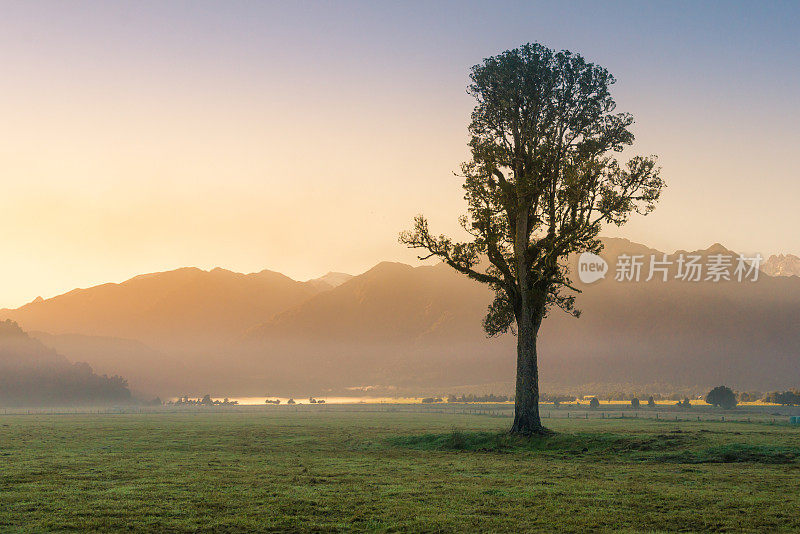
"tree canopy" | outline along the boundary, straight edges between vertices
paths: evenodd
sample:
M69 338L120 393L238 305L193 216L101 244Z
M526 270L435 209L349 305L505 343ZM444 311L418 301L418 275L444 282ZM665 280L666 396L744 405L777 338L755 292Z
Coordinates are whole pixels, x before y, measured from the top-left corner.
M632 115L618 112L609 88L616 81L608 71L569 51L554 51L540 44L528 44L487 59L473 67L468 91L477 101L469 127L472 159L461 166L468 214L461 218L461 225L472 237L463 243L431 232L424 216L416 216L413 230L401 234L402 243L427 250L426 257L436 256L458 271L492 286L497 292L483 325L488 335L507 332L515 318L514 308L521 299L520 281L536 289L545 309L553 304L576 314L573 289L564 260L572 252L599 252L602 246L597 237L603 224L624 225L631 213L650 213L664 185L653 157L636 156L622 164L615 155L634 141ZM477 268L484 257L490 265L483 269Z
M705 402L712 405L726 409L733 409L738 403L736 395L728 386L718 386L714 388L706 395Z

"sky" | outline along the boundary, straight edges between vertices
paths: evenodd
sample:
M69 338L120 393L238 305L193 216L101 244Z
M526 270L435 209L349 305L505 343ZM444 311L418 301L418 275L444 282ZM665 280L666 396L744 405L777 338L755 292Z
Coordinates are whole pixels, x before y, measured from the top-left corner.
M530 41L573 51L609 69L618 80L613 91L619 110L634 114L636 143L631 153L657 154L668 186L655 213L603 234L626 237L667 252L705 248L716 242L743 253L800 253L800 158L796 158L800 137L800 4L787 2L242 2L230 1L0 2L0 293L0 307L16 307L41 295L46 298L80 287L124 280L138 274L189 266L251 272L269 269L303 280L332 271L359 273L384 260L414 262L416 255L396 242L415 214L426 213L435 232L455 233L464 205L460 181L453 173L468 156L466 128L473 102L465 91L470 67L484 58Z

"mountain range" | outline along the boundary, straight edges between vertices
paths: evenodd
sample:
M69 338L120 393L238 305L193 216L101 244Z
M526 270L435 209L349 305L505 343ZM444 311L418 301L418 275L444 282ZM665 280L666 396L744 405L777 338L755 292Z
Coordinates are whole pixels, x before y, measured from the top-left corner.
M75 334L134 339L158 349L178 352L204 350L228 345L248 327L266 321L276 313L298 304L319 292L331 289L349 276L338 273L330 273L324 277L306 282L299 282L279 273L266 270L250 274L241 274L218 268L208 271L195 268L182 268L172 271L140 275L119 284L110 283L84 289L77 289L47 300L39 298L15 310L0 310L0 315L13 319L27 328L54 334Z
M488 289L442 265L416 267L386 261L355 277L336 272L304 283L270 271L251 274L189 268L140 276L122 283L76 290L51 299L40 299L14 310L0 310L0 318L13 319L38 339L74 361L87 361L99 372L124 375L136 391L164 396L210 392L219 395L304 395L358 390L449 391L468 386L477 390L501 383L510 389L515 369L515 341L511 334L488 340L481 331L481 320L492 297ZM742 389L770 389L796 387L800 381L800 277L761 274L756 281L688 282L673 278L636 283L614 281L614 265L622 254L663 257L662 252L622 239L605 239L603 257L611 266L606 278L588 286L576 281L580 319L552 309L540 332L541 377L544 388L554 392L587 385L604 385L704 387L724 383ZM735 254L719 244L693 253L705 258ZM674 262L684 250L667 257ZM578 258L571 259L574 273Z

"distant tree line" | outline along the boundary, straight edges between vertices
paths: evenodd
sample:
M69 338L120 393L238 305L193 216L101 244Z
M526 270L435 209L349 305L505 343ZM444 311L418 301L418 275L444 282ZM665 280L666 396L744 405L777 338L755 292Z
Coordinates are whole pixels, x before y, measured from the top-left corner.
M747 391L743 392L735 392L740 403L749 402L757 402L761 400L767 402L765 396L762 392L756 391Z
M547 393L540 395L541 402L548 402L556 404L563 403L575 402L577 400L577 396L573 395L567 395L545 394Z
M647 407L652 408L656 406L656 402L673 401L675 407L683 409L691 409L691 398L703 399L709 404L726 409L732 409L740 403L761 401L768 403L787 405L800 405L800 390L790 390L782 392L776 391L765 394L758 391L735 391L726 386L718 386L705 395L688 395L681 393L660 393L644 394L633 392L616 391L602 395L587 397L590 407L599 407L600 400L609 401L629 401L632 408L638 409L646 402ZM514 395L491 394L451 394L446 397L446 403L514 402ZM540 397L541 402L552 403L557 406L563 403L580 403L582 396L570 394L550 394L542 393ZM443 397L425 397L420 402L428 404L444 402Z
M796 390L790 390L788 391L780 392L776 391L769 393L765 396L764 401L776 404L797 406L800 405L800 391Z
M170 401L166 404L178 406L185 406L189 405L194 406L227 406L238 405L238 401L232 401L227 398L221 401L212 399L208 393L201 398L193 399L187 396L181 397L174 401Z
M66 362L62 364L57 363L23 366L0 366L0 405L5 406L57 405L83 403L122 403L131 401L131 394L125 379L119 376L96 375L87 363L79 363L71 364Z
M513 396L497 395L491 393L487 395L463 394L459 396L451 394L447 398L447 403L466 403L489 402L507 402L515 400Z
M313 397L309 397L308 404L324 404L327 402L323 399L317 399ZM265 399L265 404L269 404L280 405L282 400L278 399L270 399ZM288 405L293 405L297 402L291 397L287 402Z
M503 395L491 393L489 394L465 394L459 395L451 394L447 396L446 401L449 403L470 403L493 402L515 402L515 395ZM567 403L574 402L579 398L575 395L567 394L552 394L542 393L540 396L540 401L550 403ZM443 402L437 397L428 397L422 402Z
M615 391L598 396L600 399L610 401L632 401L636 399L640 401L645 398L653 398L654 401L681 401L688 396L684 393L656 393L634 392Z
M610 401L628 401L634 406L640 406L644 399L648 399L648 405L652 405L659 401L663 402L668 401L676 402L676 406L685 407L691 404L689 399L698 398L706 399L708 395L703 395L680 393L644 393L620 391L615 391L597 396L598 400ZM790 405L800 405L800 390L774 391L766 394L756 390L744 391L737 391L721 385L730 391L736 404L742 403L757 402ZM566 394L562 395L551 395L543 394L541 398L543 402L563 403L568 402L573 402L583 397L579 395ZM726 398L730 400L730 395L726 394Z

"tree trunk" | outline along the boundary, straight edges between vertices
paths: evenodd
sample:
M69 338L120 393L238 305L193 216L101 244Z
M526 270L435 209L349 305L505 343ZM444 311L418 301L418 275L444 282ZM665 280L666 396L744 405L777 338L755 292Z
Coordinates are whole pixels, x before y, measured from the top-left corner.
M515 415L511 433L526 435L543 434L549 433L541 423L539 412L539 393L537 347L537 337L542 318L540 314L532 312L524 306L518 319L517 346L517 369L515 403Z
M548 433L541 423L539 412L539 397L538 366L536 346L538 331L544 316L546 301L547 287L534 287L529 278L531 267L527 257L527 252L530 238L527 202L521 202L516 215L516 231L514 245L517 279L517 291L508 295L515 302L514 311L517 324L517 370L515 400L515 415L511 433L526 435L543 434Z

